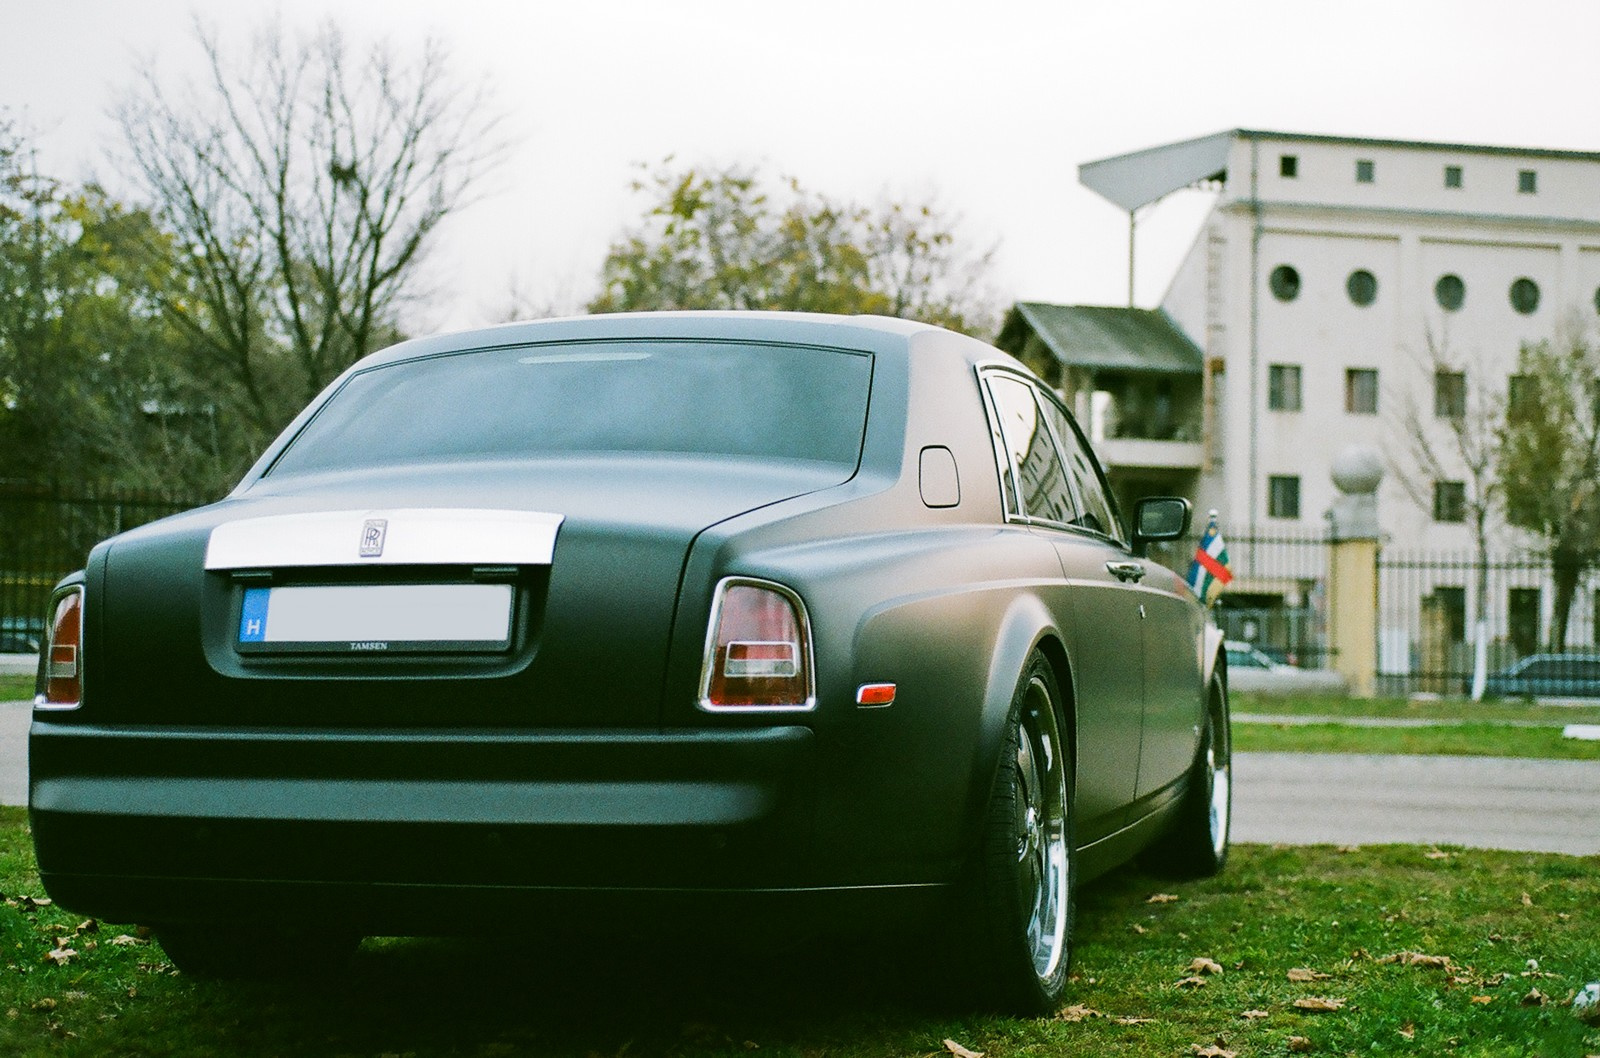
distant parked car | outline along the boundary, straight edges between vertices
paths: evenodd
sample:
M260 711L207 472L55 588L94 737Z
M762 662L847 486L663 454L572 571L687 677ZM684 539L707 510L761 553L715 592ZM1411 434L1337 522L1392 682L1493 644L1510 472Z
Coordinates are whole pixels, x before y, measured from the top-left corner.
M1484 694L1497 697L1600 697L1600 654L1582 653L1542 653L1528 656L1505 669L1487 676Z
M1306 669L1276 661L1262 650L1243 641L1226 641L1225 646L1228 668L1228 682L1231 690L1266 694L1295 694L1299 693L1330 694L1347 693L1348 687L1345 678L1337 672L1320 669Z
M43 632L42 621L35 619L9 617L0 619L0 654L37 654Z

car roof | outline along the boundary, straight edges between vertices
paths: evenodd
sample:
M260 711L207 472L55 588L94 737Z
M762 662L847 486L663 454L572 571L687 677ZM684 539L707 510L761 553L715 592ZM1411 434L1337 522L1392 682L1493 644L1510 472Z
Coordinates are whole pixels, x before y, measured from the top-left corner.
M913 344L933 343L959 351L972 363L997 360L1014 362L1010 356L980 341L930 324L892 317L865 315L849 316L812 313L732 310L619 313L543 319L444 333L406 341L369 355L357 364L357 369L447 352L551 342L643 339L778 342L850 348L879 352L906 350Z

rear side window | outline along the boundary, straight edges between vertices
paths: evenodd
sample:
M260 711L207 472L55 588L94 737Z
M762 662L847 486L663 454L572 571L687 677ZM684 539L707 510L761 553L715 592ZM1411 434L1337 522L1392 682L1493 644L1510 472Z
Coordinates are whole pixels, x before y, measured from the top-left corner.
M384 365L354 375L320 410L273 465L271 474L570 453L675 453L806 460L855 469L861 453L872 368L870 354L816 348L708 342L632 342L527 346L468 352Z
M1065 411L1047 395L1040 394L1045 417L1061 443L1068 475L1080 500L1081 511L1078 524L1118 540L1125 540L1116 506L1102 473L1086 442Z
M1020 483L1021 513L1027 517L1065 524L1075 523L1077 516L1061 457L1041 417L1031 387L1017 379L998 374L989 376L988 382L995 405L1005 450L1001 455L1004 460L1000 469L1014 503L1016 481Z

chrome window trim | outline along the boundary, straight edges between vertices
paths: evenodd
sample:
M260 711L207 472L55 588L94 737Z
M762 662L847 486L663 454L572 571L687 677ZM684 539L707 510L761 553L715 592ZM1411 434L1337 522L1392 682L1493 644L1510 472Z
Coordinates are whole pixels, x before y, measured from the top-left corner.
M813 637L807 608L799 595L787 586L766 579L744 576L727 576L719 580L714 591L702 655L702 665L697 706L703 712L719 714L767 714L812 712L816 709L817 674L814 663ZM716 705L709 700L709 695L717 632L727 589L733 586L751 586L773 591L781 595L794 606L803 640L803 665L808 678L809 694L803 703L783 705Z

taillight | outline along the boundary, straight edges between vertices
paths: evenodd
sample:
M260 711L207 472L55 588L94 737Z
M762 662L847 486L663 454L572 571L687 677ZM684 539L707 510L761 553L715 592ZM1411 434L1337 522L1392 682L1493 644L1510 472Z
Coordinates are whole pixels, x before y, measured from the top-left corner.
M807 710L815 707L809 628L803 604L792 591L770 582L730 579L720 582L713 605L701 684L701 707L710 710Z
M82 586L75 586L58 593L55 598L52 618L42 660L44 687L37 704L46 707L69 708L80 704L82 691L83 591Z

